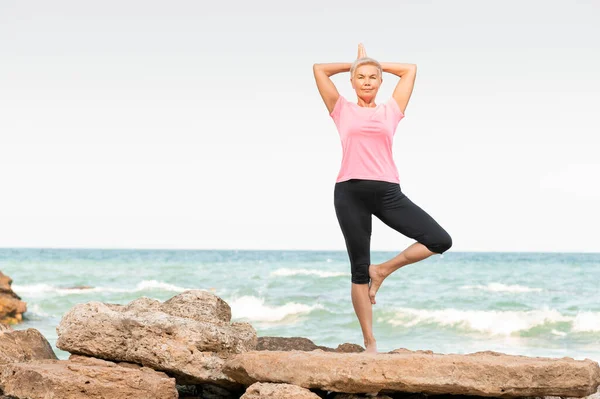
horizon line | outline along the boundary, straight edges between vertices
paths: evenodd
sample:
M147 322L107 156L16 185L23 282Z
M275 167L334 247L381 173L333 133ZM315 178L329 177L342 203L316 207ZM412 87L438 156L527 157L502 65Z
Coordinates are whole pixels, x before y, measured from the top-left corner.
M290 252L346 252L346 249L292 249L288 248L276 249L237 248L158 248L110 247L0 247L0 250L67 250L98 250L115 251L119 250L134 251L244 251L267 252L271 251ZM443 254L433 254L443 256L452 253L496 253L517 254L521 253L534 254L596 254L600 255L600 251L565 251L513 250L504 251L498 250L457 250L455 251L448 251ZM371 252L403 252L398 250L372 249Z

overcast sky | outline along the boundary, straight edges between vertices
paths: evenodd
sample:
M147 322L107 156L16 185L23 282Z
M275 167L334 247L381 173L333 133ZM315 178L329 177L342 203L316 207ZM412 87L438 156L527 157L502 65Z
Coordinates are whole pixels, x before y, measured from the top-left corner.
M315 86L312 63L353 62L359 41L364 43L368 55L382 62L405 62L419 65L415 87L404 118L397 127L393 149L403 192L432 216L453 236L453 251L567 251L600 252L600 120L600 1L333 1L231 1L227 2L122 0L86 1L0 0L0 247L106 248L265 249L345 250L345 245L333 208L333 191L342 156L339 135ZM412 241L373 218L372 250L401 250ZM332 77L341 94L356 102L347 72ZM398 78L387 73L377 98L380 103L390 97Z

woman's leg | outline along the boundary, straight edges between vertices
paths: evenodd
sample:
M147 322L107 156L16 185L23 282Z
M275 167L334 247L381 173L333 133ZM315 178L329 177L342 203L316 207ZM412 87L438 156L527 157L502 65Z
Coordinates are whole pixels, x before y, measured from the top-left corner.
M372 324L372 304L369 298L369 284L359 284L351 283L351 296L354 309L360 324L364 340L365 349L367 353L377 353L376 340L373 333Z
M401 192L399 184L391 184L380 200L380 208L374 213L382 222L406 236L418 240L394 258L378 265L370 265L369 272L371 283L369 295L372 304L376 303L375 296L384 279L398 269L406 265L420 261L436 253L440 254L448 250L452 245L452 240L449 234L427 213Z
M376 343L372 329L372 306L369 296L369 286L370 242L372 226L372 219L368 201L370 193L362 190L360 185L355 182L344 182L336 184L334 200L336 215L345 240L347 250L351 266L351 296L353 306L361 327L367 352L377 352Z
M369 293L369 297L372 304L376 304L375 296L384 279L396 270L406 265L420 261L434 254L434 252L430 251L427 247L417 241L411 245L395 257L383 263L376 265L370 265L369 271L371 282Z

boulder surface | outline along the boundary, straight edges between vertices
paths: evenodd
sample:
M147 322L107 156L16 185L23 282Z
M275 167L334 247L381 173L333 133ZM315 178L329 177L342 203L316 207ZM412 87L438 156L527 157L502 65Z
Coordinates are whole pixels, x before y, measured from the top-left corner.
M99 302L92 302L76 305L64 315L57 329L58 336L57 347L74 354L91 356L108 360L136 363L176 376L178 385L212 383L230 388L240 388L238 384L221 372L224 361L230 355L254 349L257 343L256 331L249 323L229 323L228 305L212 294L199 291L187 291L163 303L149 298L140 298L126 305L106 304Z
M404 392L423 393L431 395L438 394L471 395L494 397L555 396L582 397L595 393L600 383L600 366L591 360L560 359L506 355L494 352L480 352L466 355L450 354L431 354L403 352L390 354L344 353L333 353L316 350L311 352L291 351L253 351L236 355L227 360L223 372L246 387L256 382L288 383L309 389L314 388L330 391L347 393Z
M22 315L28 310L25 302L21 301L21 298L13 291L11 286L13 280L9 277L0 272L0 323L7 324L17 324L21 322L23 318Z
M56 398L65 399L101 398L120 399L174 399L178 397L174 379L161 372L157 372L148 368L123 367L111 362L90 358L73 356L68 360L42 360L4 365L0 371L0 388L4 394L12 397L34 399Z
M52 347L46 339L37 329L31 329L14 331L8 330L0 331L0 364L46 359L57 359Z

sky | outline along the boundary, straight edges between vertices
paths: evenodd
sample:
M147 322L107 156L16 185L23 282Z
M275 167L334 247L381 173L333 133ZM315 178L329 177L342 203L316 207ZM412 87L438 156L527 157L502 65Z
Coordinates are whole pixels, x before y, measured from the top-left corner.
M453 236L453 251L600 252L600 146L600 40L600 1L358 1L231 1L227 2L128 0L83 1L1 0L0 11L0 248L71 248L346 250L335 214L332 196L343 153L338 133L317 90L312 71L313 63L353 62L361 41L368 55L382 62L416 63L418 69L414 90L394 139L393 149L402 191ZM413 241L373 218L371 250L400 251ZM342 96L357 101L346 72L331 77ZM380 103L390 97L399 77L385 73L377 98Z

